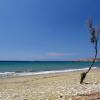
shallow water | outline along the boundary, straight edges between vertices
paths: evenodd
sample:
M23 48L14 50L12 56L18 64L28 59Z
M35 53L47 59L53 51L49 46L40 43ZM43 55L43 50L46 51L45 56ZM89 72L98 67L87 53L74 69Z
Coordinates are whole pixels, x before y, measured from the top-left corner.
M57 72L55 73L60 72L66 72L71 71L82 70L80 69L85 70L83 69L88 68L91 63L92 62L80 62L64 61L0 61L0 75L8 75L6 76L12 75L16 75L14 74L18 75L22 75L20 76L27 75L31 75L35 74L33 75L42 74L52 73ZM96 67L100 68L100 62L96 62L94 66L95 67Z

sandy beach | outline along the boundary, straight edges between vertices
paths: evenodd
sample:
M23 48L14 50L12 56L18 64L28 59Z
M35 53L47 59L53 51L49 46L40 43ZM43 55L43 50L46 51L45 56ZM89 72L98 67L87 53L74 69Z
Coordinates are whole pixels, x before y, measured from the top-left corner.
M85 83L81 85L80 82L80 73L83 71L78 71L72 72L51 74L40 75L26 76L22 77L8 78L4 79L0 79L0 100L100 100L100 99L98 99L100 96L100 69L95 69L90 71L85 80Z

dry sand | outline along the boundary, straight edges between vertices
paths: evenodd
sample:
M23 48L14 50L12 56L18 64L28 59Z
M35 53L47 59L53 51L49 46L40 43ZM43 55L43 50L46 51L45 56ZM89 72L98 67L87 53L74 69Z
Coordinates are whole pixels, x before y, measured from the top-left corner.
M62 73L52 74L41 75L31 76L19 77L3 79L0 79L0 100L100 100L100 99L98 99L100 96L99 91L100 93L100 69L95 69L97 70L91 70L87 76L85 80L86 83L82 84L82 85L78 82L80 82L80 75L81 71L73 72Z

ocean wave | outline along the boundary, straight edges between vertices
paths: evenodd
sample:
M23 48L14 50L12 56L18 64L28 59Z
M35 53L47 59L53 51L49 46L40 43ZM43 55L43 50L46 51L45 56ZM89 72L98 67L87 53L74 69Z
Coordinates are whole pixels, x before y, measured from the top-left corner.
M60 73L71 72L78 71L87 70L89 68L87 67L88 68L76 69L72 69L58 70L48 71L34 72L19 72L21 73L15 72L6 72L0 73L0 77L8 77L13 76L11 77L16 76L25 76L38 75L47 74ZM97 69L99 67L92 67L92 69Z

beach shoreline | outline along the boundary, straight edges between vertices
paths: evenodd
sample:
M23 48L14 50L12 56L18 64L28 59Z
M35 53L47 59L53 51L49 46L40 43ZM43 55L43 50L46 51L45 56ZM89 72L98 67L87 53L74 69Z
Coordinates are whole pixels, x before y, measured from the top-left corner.
M100 88L100 70L99 68L97 69L92 69L87 76L85 80L85 83L81 85L80 82L80 74L82 71L83 70L78 71L66 72L56 73L42 74L36 75L24 76L9 78L0 79L0 100L41 100L71 100L71 98L75 98L72 100L89 100L90 96L89 95L93 94L97 94L99 92ZM95 96L97 97L99 95L95 95L94 98ZM80 99L77 99L78 98Z
M23 71L19 72L0 72L0 78L10 78L15 77L28 76L42 75L51 74L57 74L70 72L83 71L88 70L88 67L84 67L86 68L82 68L78 69L80 68L76 69L69 69L57 70L43 71L36 72L30 71L32 72L28 71L25 71L21 72ZM97 67L92 67L92 69L100 69Z

